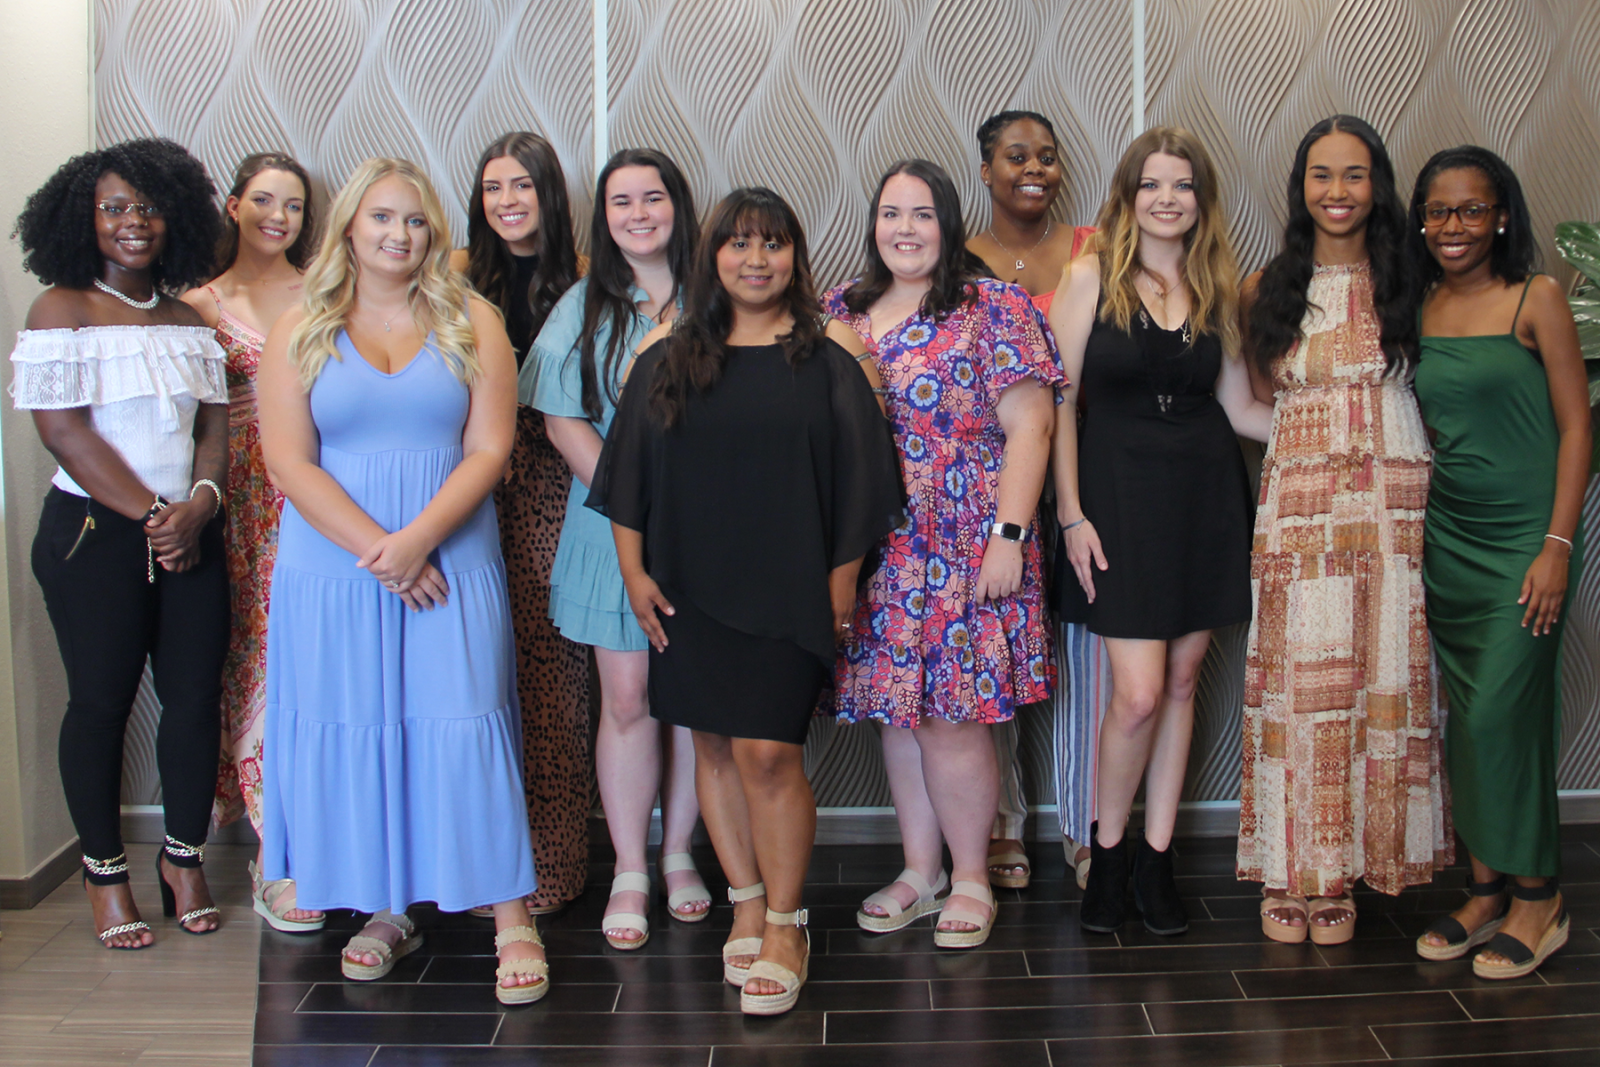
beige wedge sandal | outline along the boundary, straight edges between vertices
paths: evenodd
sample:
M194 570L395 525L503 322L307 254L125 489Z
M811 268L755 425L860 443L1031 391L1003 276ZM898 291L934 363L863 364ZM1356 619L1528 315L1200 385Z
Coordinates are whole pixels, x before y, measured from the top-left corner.
M548 961L535 959L519 959L499 963L496 972L496 997L499 1002L506 1005L530 1004L542 999L550 989ZM510 944L520 942L532 944L542 949L544 946L534 924L512 926L496 933L494 942L497 954ZM507 987L502 984L503 980L522 975L532 975L539 981Z
M988 884L965 880L956 880L953 885L937 922L952 921L974 924L979 929L965 931L935 929L934 939L936 946L950 948L975 948L985 943L990 935L998 912L998 905ZM950 901L959 895L989 903L990 911L987 916L960 906L951 906Z
M808 976L811 953L809 931L806 930L806 955L798 975L784 966L771 961L757 959L748 970L746 985L750 979L764 979L778 984L783 991L776 994L755 994L741 988L741 1011L746 1014L766 1016L781 1014L792 1009ZM767 909L765 913L766 923L774 925L793 925L804 930L808 923L808 912L804 908L782 913Z
M379 923L393 927L402 934L402 939L393 945L379 938L358 934L348 941L341 955L341 969L344 977L357 981L372 981L388 975L398 960L422 946L423 938L406 915L383 910L373 914L366 925ZM352 960L346 953L352 951L371 953L379 958L379 964L369 965Z
M625 912L616 912L604 916L601 921L602 931L614 929L629 929L639 932L641 937L631 940L612 936L609 932L604 935L611 946L620 950L629 951L641 948L648 942L650 934L648 918L642 914ZM641 892L648 899L652 889L651 881L645 872L624 872L614 876L610 893L611 898L623 892Z
M687 871L695 873L696 882L674 891L668 891L668 910L673 919L686 923L699 923L710 916L712 897L700 876L696 865L690 853L684 852L661 856L659 866L664 890L667 875ZM685 912L679 910L683 905L703 902L708 906L699 911Z
M728 941L722 948L725 982L741 988L749 977L749 968L732 964L731 959L738 956L758 956L763 942L761 937L745 937ZM729 886L728 893L729 903L735 905L743 901L762 897L766 893L764 882L758 882L739 890Z
M941 906L944 898L939 896L949 888L948 874L942 869L932 886L914 869L906 868L893 881L904 883L917 891L919 897L911 906L904 907L884 889L869 895L855 916L858 926L867 932L890 932L902 929L923 915ZM867 905L879 905L887 914L875 915L865 910Z

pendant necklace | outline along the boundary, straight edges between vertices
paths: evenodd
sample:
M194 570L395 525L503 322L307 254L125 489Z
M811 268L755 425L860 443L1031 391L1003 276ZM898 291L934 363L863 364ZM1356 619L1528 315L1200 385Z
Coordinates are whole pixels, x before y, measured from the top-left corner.
M93 280L93 285L99 290L114 297L131 307L141 310L150 310L156 307L160 299L159 292L153 292L151 297L143 301L132 298L97 278Z
M1008 246L999 241L991 225L987 232L996 245L1008 256L1013 257L1016 271L1021 271L1025 269L1025 263L1023 259L1011 251ZM1036 250L1049 235L1052 227L1052 222L1047 221L1046 229L1041 236L1023 255L1029 255Z

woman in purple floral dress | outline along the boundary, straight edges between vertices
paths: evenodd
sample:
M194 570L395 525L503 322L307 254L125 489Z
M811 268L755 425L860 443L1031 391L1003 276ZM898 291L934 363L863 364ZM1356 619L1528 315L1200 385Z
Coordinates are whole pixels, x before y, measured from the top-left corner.
M996 281L966 248L958 198L949 177L935 164L913 159L891 166L875 196L866 275L827 294L825 309L861 334L882 375L908 495L907 522L882 543L876 568L864 586L836 673L836 707L841 719L883 723L884 754L905 850L906 869L890 886L868 898L856 919L865 930L897 930L944 903L934 940L944 947L974 947L986 940L995 915L987 875L987 844L999 792L990 725L1010 719L1019 705L1049 699L1055 678L1035 515L1047 463L1055 386L1063 379L1052 339L1023 289ZM941 868L942 842L951 847L953 882Z

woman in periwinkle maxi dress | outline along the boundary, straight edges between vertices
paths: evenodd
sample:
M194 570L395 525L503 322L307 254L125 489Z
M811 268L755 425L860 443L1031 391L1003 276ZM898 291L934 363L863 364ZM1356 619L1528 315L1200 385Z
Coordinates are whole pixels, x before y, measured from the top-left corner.
M286 497L268 626L264 855L266 879L295 878L300 908L353 908L374 915L342 952L342 973L355 981L380 978L423 940L404 911L415 901L433 901L446 912L493 904L500 958L495 995L506 1004L538 1000L548 989L548 968L522 898L536 888L520 778L521 735L507 586L491 494L510 455L515 415L515 362L499 316L448 267L449 237L439 200L420 170L405 161L376 159L360 166L332 206L328 235L307 274L305 308L289 311L269 335L258 376L263 446L269 470Z

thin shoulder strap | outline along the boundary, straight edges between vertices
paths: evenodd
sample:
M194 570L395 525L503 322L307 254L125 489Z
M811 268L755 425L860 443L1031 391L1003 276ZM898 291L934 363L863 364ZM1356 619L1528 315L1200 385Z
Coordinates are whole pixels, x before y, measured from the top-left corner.
M218 308L219 312L226 311L223 302L220 296L211 284L207 283L204 287L207 292L211 295Z
M1520 313L1525 302L1528 291L1534 278L1540 275L1537 271L1529 276L1525 283L1510 329L1508 333L1514 336L1516 333L1516 327L1520 317Z

